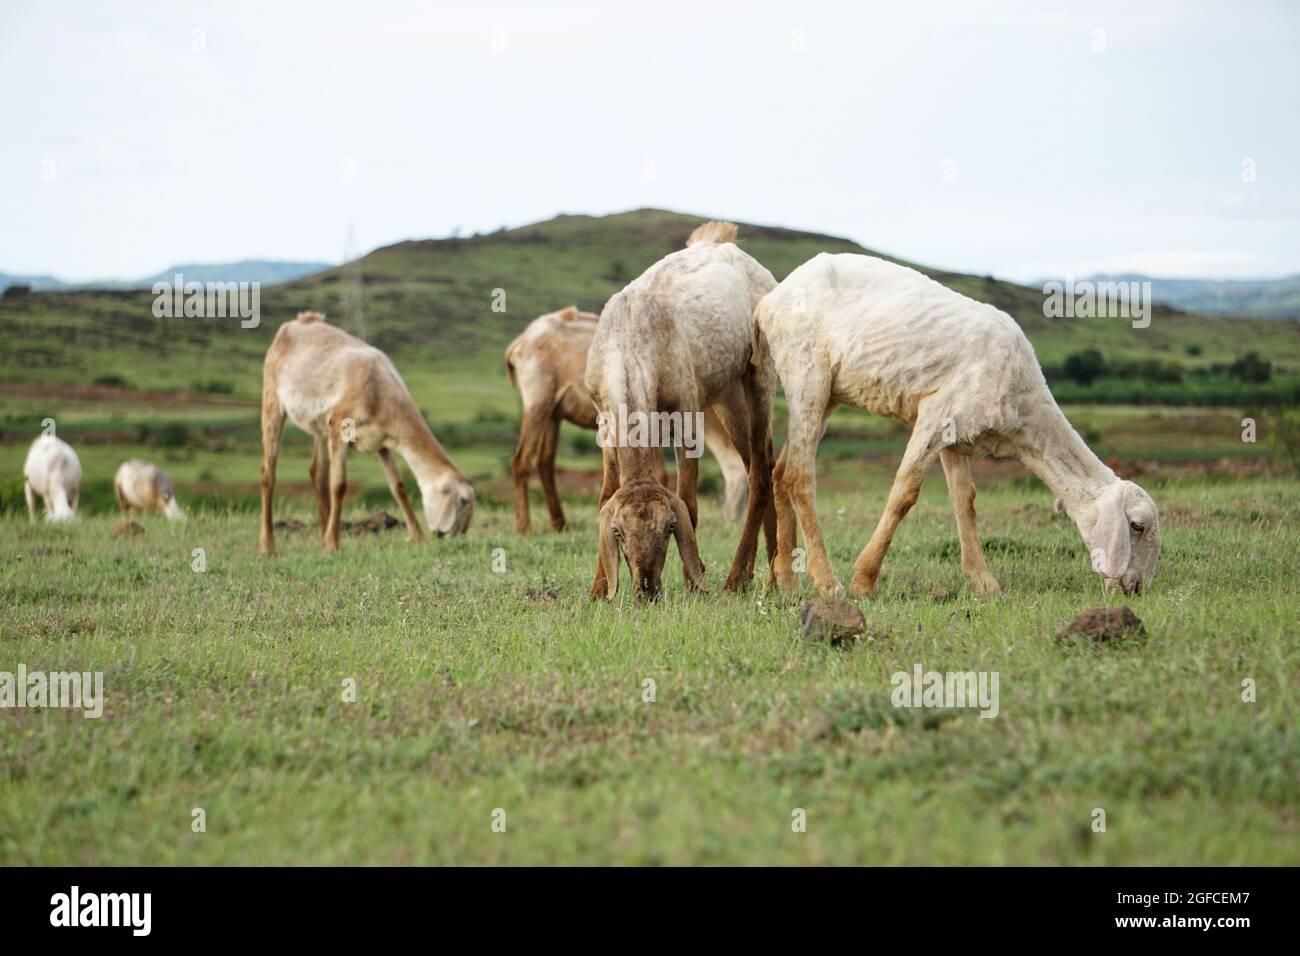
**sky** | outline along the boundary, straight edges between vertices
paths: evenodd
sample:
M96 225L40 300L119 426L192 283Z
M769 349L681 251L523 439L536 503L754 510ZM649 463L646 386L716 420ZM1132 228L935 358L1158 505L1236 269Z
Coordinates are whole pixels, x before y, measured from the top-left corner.
M1300 3L900 2L889 3L601 2L81 2L0 0L0 271L75 279L142 277L177 263L261 258L335 261L394 241L491 231L569 213L601 214L648 206L846 236L870 248L931 266L1020 280L1111 271L1222 278L1300 274Z

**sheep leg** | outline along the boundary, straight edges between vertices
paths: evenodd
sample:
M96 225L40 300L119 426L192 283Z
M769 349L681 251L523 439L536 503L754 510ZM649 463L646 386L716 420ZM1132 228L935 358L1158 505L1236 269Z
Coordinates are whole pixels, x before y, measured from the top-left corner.
M538 475L541 482L550 516L552 529L558 532L564 530L566 522L555 479L555 461L557 453L560 418L553 416L550 420L543 435L537 462Z
M323 536L327 525L329 513L329 459L327 444L319 438L315 438L311 463L309 473L317 501L319 525L320 532Z
M261 499L261 519L259 539L259 551L265 555L275 552L273 525L273 503L278 457L282 441L285 417L283 409L274 398L263 401L262 416L262 434L263 454L260 479Z
M332 428L329 440L329 476L330 510L324 536L324 547L330 551L338 551L340 544L341 513L347 489L346 464L348 445L338 437L336 429Z
M119 510L125 518L129 513L129 507L121 487L115 481L114 488L115 495L119 506Z
M603 476L598 508L598 512L617 491L619 486L619 470L615 449L611 447L603 447L602 454ZM606 598L608 593L608 574L619 575L618 564L606 570L602 558L598 540L598 558L595 578L589 593L589 600L594 601Z
M721 422L716 409L709 409L705 414L704 443L717 460L724 479L724 512L729 520L739 521L745 516L748 497L749 485L746 460L742 456Z
M689 457L684 447L679 446L675 449L676 467L676 494L685 504L693 530L698 526L698 458Z
M392 452L386 448L380 448L378 454L389 484L390 491L401 508L412 544L423 541L423 534L417 517L409 499L398 467L392 456Z
M528 485L532 464L537 458L543 435L551 416L549 403L537 403L525 408L518 443L511 464L515 488L516 527L519 534L530 534L530 518L528 494Z
M744 404L730 418L736 446L747 468L749 480L749 494L744 525L724 590L743 590L752 581L759 533L766 525L771 507L770 419L766 399L759 392L752 373L746 375L742 393L739 397ZM769 562L775 546L773 535L768 537ZM745 435L737 426L749 425L749 432Z
M793 590L799 583L792 566L798 528L803 530L808 571L816 587L826 595L839 595L844 591L830 564L816 512L816 454L826 418L830 412L828 379L802 372L783 375L790 411L787 440L780 457L774 478L778 544L773 573L782 590Z
M30 521L34 522L37 520L35 502L35 493L30 481L24 480L24 492Z
M918 498L926 473L939 455L942 447L940 430L922 415L916 422L890 492L886 507L870 540L855 563L852 584L852 594L856 597L874 597L880 568L898 526Z
M962 570L971 581L976 593L990 595L1000 594L1000 588L988 569L976 529L976 517L974 505L976 493L971 474L969 458L949 448L945 448L939 453L953 506L960 540Z

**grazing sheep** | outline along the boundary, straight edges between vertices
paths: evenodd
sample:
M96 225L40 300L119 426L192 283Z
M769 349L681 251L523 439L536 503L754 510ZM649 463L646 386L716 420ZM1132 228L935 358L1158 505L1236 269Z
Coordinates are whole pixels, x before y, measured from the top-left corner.
M401 454L416 475L429 528L439 534L464 534L472 516L476 496L469 480L460 472L429 429L391 360L381 351L324 321L319 312L304 312L280 328L265 358L262 415L261 524L259 546L262 553L274 552L272 507L277 461L286 417L315 439L310 474L316 494L323 541L328 550L338 550L343 497L346 491L346 456L350 447L362 452L377 452L393 495L402 510L412 541L422 540L420 525L408 499L393 452Z
M585 385L587 354L599 316L570 307L538 317L511 343L504 354L510 383L520 389L523 412L519 441L511 463L515 486L517 531L526 535L529 531L528 482L533 461L544 491L553 530L563 530L565 519L555 481L555 461L560 421L568 421L584 429L595 430L597 426L596 410ZM710 409L705 416L704 443L718 460L725 481L725 512L733 521L742 517L748 494L748 478L743 459L724 430L715 412Z
M684 427L694 414L713 406L749 471L749 501L740 540L724 588L743 589L752 577L760 524L766 532L769 562L775 545L775 515L771 500L771 452L770 419L775 380L770 363L751 362L752 312L759 299L776 285L770 273L735 245L736 227L728 223L708 223L694 230L684 250L666 256L608 301L597 326L588 355L586 385L606 425L644 415L663 420L676 413ZM676 538L688 587L707 589L696 543L698 460L677 442L677 493L660 486L655 474L660 449L645 441L606 432L602 441L604 474L600 499L598 568L590 595L593 600L617 595L620 555L626 558L638 598L657 598L669 536Z
M82 474L79 458L70 446L53 435L42 435L33 442L23 468L25 497L31 521L36 521L35 497L39 495L44 503L46 521L66 521L75 518Z
M1157 509L1149 495L1134 483L1121 480L1084 444L1052 398L1029 341L1010 315L951 291L913 269L864 255L821 254L797 269L760 303L755 315L755 354L771 356L791 410L788 438L773 474L778 526L777 584L786 589L797 584L790 562L799 526L804 530L809 570L817 587L828 594L842 591L828 560L815 510L815 456L826 418L839 403L911 424L912 433L879 524L855 565L851 591L858 596L873 596L880 568L897 526L916 500L924 477L937 458L943 466L958 525L962 567L980 593L999 593L998 585L987 568L976 531L969 455L1015 456L1048 485L1076 523L1107 586L1134 593L1150 585L1161 545Z
M158 510L170 520L180 520L185 517L175 497L174 484L170 476L156 465L139 459L129 459L120 466L114 478L114 488L120 509L125 515L133 508L139 511Z

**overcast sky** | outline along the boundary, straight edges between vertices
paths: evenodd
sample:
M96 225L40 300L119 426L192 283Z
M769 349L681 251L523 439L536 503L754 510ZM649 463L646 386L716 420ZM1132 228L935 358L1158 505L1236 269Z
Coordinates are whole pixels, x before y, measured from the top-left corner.
M921 263L1018 279L1110 269L1225 278L1300 273L1300 3L927 3L557 2L516 3L0 2L0 271L78 278L141 276L180 262L257 258L341 260L352 229L354 249L523 224L564 212L604 213L649 206L827 232Z

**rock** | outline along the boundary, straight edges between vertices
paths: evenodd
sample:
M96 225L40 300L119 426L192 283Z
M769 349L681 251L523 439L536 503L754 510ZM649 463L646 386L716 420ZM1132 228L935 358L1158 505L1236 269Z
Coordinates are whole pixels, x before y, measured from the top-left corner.
M135 521L127 520L119 524L112 532L112 536L116 538L134 536L145 533L145 528Z
M1145 630L1141 621L1129 607L1123 605L1090 609L1080 614L1057 635L1057 640L1065 640L1077 638L1099 643L1117 640L1128 635L1145 636Z
M804 640L813 643L828 643L833 646L852 642L865 631L865 619L859 608L847 599L820 597L807 602L801 614L800 623Z

